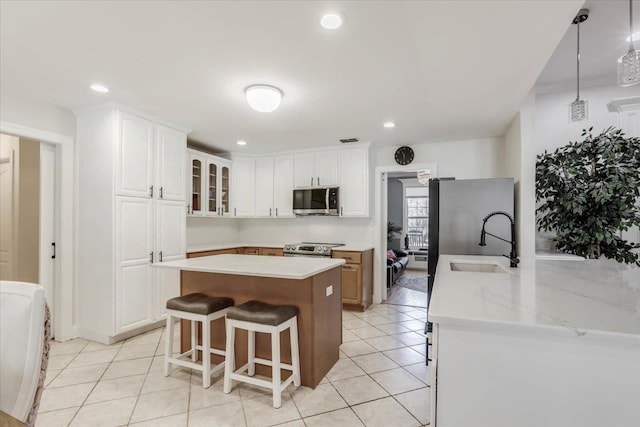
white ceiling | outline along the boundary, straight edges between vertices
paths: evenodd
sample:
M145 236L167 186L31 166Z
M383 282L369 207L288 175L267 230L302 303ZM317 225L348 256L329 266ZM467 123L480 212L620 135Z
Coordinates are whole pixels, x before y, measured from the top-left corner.
M605 84L615 84L617 79L616 60L628 50L628 43L626 39L629 34L629 0L613 0L595 1L591 0L586 2L583 7L589 9L590 13L588 20L580 25L581 39L581 58L580 65L581 87ZM536 84L537 90L541 92L576 87L576 53L577 29L575 25L571 25L551 58L545 67ZM640 4L636 4L634 8L634 31L640 31ZM640 49L640 42L636 43Z
M396 145L502 135L567 29L582 0L560 1L480 1L414 2L406 1L301 2L118 2L0 2L0 87L1 91L74 109L109 100L129 105L192 129L190 138L222 151L260 152L337 144L338 138L355 136L378 145ZM286 93L281 107L271 114L253 112L244 99L243 88L256 83L274 84ZM346 16L345 26L331 33L317 25L321 14L328 10L338 10ZM101 81L112 89L107 96L90 92L88 84ZM395 129L384 129L381 124L389 119L399 123ZM234 143L243 138L250 144L241 148Z

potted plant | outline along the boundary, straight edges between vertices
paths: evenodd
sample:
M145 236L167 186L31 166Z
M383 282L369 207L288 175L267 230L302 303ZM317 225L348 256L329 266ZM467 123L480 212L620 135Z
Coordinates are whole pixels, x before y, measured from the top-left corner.
M402 232L402 227L396 225L392 222L388 222L387 233L387 239L388 243L390 243L392 239L398 235Z
M572 142L549 153L545 152L537 156L536 173L537 226L540 231L555 231L558 250L590 258L598 258L603 255L623 263L640 265L639 243L629 242L620 238L620 232L635 226L640 226L640 206L638 202L640 183L640 138L626 137L620 129L610 127L594 137L591 128L582 132L583 141Z

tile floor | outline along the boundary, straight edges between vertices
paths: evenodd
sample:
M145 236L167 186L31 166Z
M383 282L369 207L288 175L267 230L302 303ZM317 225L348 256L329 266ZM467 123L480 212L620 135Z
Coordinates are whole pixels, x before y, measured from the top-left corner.
M101 427L120 426L156 427L215 426L242 426L253 427L277 425L290 427L307 426L420 426L429 424L429 371L425 363L426 348L424 331L425 309L384 304L373 306L364 313L343 312L343 342L339 361L315 389L290 387L283 394L282 408L273 409L270 391L245 384L235 385L230 394L223 394L221 375L216 376L210 389L202 389L201 373L174 366L171 377L163 377L162 370L165 334L161 328L110 346L78 339L52 345L46 382L36 423L36 427L81 426ZM174 341L174 351L178 351L178 341Z

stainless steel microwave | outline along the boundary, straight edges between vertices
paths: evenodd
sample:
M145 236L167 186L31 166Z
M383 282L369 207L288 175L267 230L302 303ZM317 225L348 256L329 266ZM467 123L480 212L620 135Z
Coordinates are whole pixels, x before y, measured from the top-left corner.
M339 187L319 187L317 188L297 189L293 190L293 212L297 215L330 215L339 216Z

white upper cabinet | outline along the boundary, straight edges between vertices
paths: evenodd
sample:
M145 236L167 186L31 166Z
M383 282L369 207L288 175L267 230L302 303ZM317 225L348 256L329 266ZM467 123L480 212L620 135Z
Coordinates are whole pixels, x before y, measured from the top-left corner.
M357 146L342 149L339 153L339 174L340 178L339 189L340 215L344 217L365 217L369 216L369 195L370 191L369 184L369 146Z
M230 213L230 177L231 162L222 158L194 150L187 150L189 159L188 164L188 191L190 199L187 206L187 214L193 216L208 216L213 217L228 216Z
M274 201L274 216L279 217L293 217L293 198L294 176L294 156L290 154L276 155L274 159L273 197Z
M231 213L233 217L255 217L255 158L244 156L234 156L232 163L232 199L231 199L233 210Z
M150 121L126 112L118 111L117 116L117 135L115 171L116 195L140 197L153 197L154 167L153 168L154 124Z
M158 124L156 133L157 137L157 177L156 182L159 186L157 194L158 198L166 200L184 201L186 198L185 190L186 164L186 133Z
M196 216L200 216L204 214L203 199L204 179L204 175L206 167L206 159L204 155L199 154L196 152L189 151L188 157L189 159L189 176L188 178L190 199L187 206L188 214Z
M271 217L275 215L274 208L274 158L270 156L268 157L259 157L255 159L255 183L256 217Z
M338 150L323 150L319 151L295 153L294 158L294 167L295 179L294 183L296 188L305 187L334 186L338 184Z

